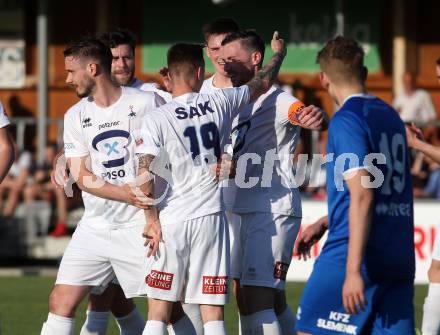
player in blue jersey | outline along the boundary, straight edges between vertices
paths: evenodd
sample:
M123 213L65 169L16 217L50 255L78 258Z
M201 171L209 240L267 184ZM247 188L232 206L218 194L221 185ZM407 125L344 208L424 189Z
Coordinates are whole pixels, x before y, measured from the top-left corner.
M415 268L412 188L404 125L395 110L379 99L366 93L365 84L367 70L363 63L364 52L357 42L349 38L337 37L327 43L318 54L317 61L321 67L320 80L339 108L330 123L327 150L327 184L329 216L328 221L328 238L304 290L297 316L297 334L414 334L413 301L413 284ZM304 250L301 239L299 247L300 252Z

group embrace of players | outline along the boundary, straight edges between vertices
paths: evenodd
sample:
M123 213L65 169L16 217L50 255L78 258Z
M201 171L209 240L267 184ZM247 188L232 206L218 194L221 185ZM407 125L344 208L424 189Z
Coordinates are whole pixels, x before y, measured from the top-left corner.
M105 334L110 311L114 314L122 335L197 334L216 335L226 334L222 307L228 302L230 281L238 305L241 334L414 334L413 297L414 260L412 194L404 123L390 106L365 92L366 69L363 63L364 52L356 41L341 36L329 41L317 56L321 82L339 107L329 126L327 154L335 157L327 162L329 217L308 228L297 242L297 252L306 259L311 246L329 229L328 239L305 288L296 318L287 305L284 291L286 277L302 216L299 190L295 182L292 156L302 128L319 131L328 129L327 115L316 106L305 106L294 97L273 85L286 53L286 46L275 31L271 44L273 55L263 67L265 43L254 30L241 30L233 19L218 18L203 26L206 52L215 69L215 74L206 81L202 45L179 43L172 46L167 52L167 67L161 70L168 93L134 78L134 39L128 31L118 30L96 38L85 38L64 50L67 84L74 87L81 100L66 112L64 125L64 150L71 176L82 190L85 212L64 254L55 284L49 299L49 315L40 333L44 335L73 334L75 309L89 293L88 315L80 334ZM148 297L148 322L141 316L131 299L137 296ZM372 187L371 174L379 169L383 178L379 187ZM369 159L371 153L383 153L383 159ZM397 203L398 211L382 210Z

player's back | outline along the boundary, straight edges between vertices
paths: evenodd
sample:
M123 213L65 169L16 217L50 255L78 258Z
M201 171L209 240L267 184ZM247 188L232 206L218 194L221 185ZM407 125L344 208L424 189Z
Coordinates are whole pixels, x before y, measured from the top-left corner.
M414 274L414 246L412 186L404 125L396 111L376 97L363 95L349 98L335 115L330 124L327 154L334 154L333 161L327 165L329 209L329 239L323 250L323 259L333 258L345 264L348 240L348 214L350 197L346 183L342 181L342 174L353 168L366 167L374 177L374 198L372 208L372 222L365 254L365 268L373 276L412 278ZM387 161L379 161L385 157ZM382 155L377 161L378 154Z
M155 110L145 122L144 136L146 141L144 145L151 146L152 137L156 147L162 149L156 153L158 158L153 166L153 170L169 183L164 200L159 204L161 219L169 221L179 221L191 219L221 211L223 207L220 190L218 184L209 168L209 164L215 164L220 157L229 137L232 120L239 107L249 102L249 91L246 87L222 90L210 95L194 93L184 94ZM138 152L142 152L142 148L138 148Z

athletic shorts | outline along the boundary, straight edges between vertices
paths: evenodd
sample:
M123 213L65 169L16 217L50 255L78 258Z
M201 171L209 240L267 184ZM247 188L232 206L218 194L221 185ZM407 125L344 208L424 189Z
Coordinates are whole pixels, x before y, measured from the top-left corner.
M346 313L342 302L342 289L345 278L345 266L318 261L315 263L313 271L303 291L302 299L298 308L296 330L316 335L355 334L367 334L408 335L415 334L414 312L413 303L414 285L412 280L390 280L374 282L363 275L365 288L364 294L367 301L366 309L358 315L351 315Z
M240 214L241 222L241 257L237 257L241 261L240 268L240 285L261 286L284 290L287 272L292 259L294 245L301 223L301 218L271 213L251 213L247 214Z
M145 249L142 236L144 225L138 225L125 228L112 229L105 227L94 228L91 223L80 222L73 235L71 240L64 253L57 276L56 284L62 284L78 286L83 286L106 287L116 276L127 298L135 296L143 277L142 267L144 259Z
M240 215L233 213L229 211L226 211L226 215L228 223L230 243L230 277L236 279L240 279L241 269L240 271L241 265L241 254L240 231L241 226L240 221Z
M159 245L158 255L147 258L144 275L144 280L139 289L139 295L146 295L150 298L168 301L180 301L192 304L202 304L223 305L227 303L229 298L228 289L229 267L229 236L226 215L222 212L217 213L178 223L162 224L162 241Z
M440 261L440 225L439 225L436 230L436 236L434 245L432 255L432 259L439 261Z

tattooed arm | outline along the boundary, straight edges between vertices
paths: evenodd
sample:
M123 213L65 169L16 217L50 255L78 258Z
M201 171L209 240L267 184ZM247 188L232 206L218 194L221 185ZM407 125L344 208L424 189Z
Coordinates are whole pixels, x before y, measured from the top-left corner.
M159 244L161 239L161 229L158 212L155 206L151 206L149 209L145 209L144 211L147 223L144 228L143 236L146 240L144 245L149 247L149 250L147 254L148 257L155 256L159 248ZM139 161L139 165L140 189L147 197L153 197L154 193L154 177L151 169L151 165L155 158L155 155L145 154L138 155Z
M266 92L273 84L279 72L282 63L285 56L287 52L285 44L283 40L279 38L279 35L277 31L275 31L271 43L272 50L274 54L266 65L260 70L256 73L255 77L246 84L250 88L251 101L255 101L258 97Z

